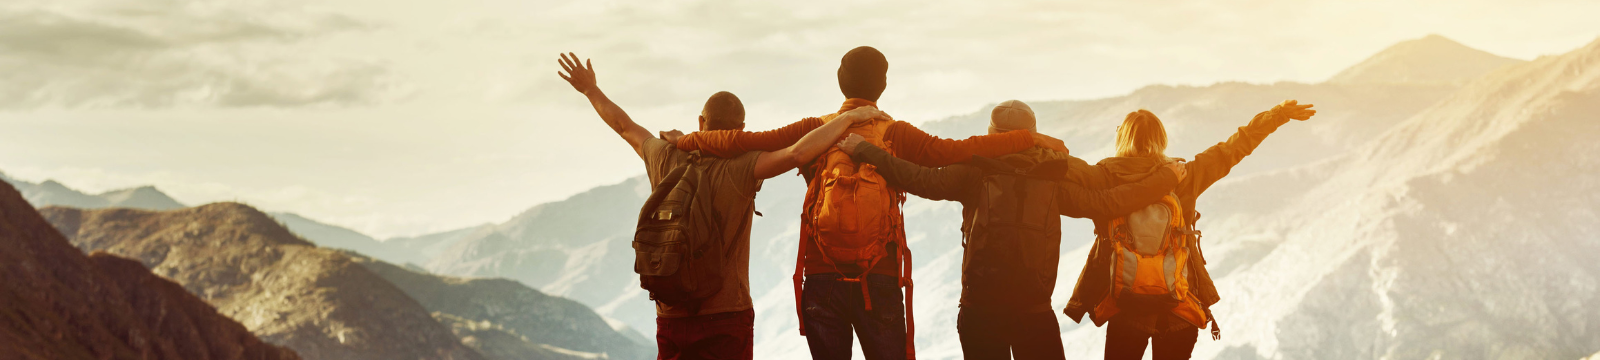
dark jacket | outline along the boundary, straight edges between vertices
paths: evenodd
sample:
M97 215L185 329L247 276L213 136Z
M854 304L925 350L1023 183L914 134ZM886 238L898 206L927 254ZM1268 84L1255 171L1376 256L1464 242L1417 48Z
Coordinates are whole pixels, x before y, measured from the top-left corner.
M931 200L951 200L963 203L964 221L962 227L964 234L971 231L978 198L983 194L982 189L987 171L975 165L971 161L942 168L925 167L894 157L883 150L868 143L861 143L852 157L855 161L874 165L889 185ZM1151 171L1158 176L1147 176L1139 181L1107 189L1091 190L1074 183L1062 181L1057 196L1060 215L1085 218L1115 217L1123 215L1153 203L1172 190L1178 183L1176 174L1169 171ZM1009 299L1007 307L1014 303L1017 310L1027 312L1049 312L1051 308L1049 296L1054 290L1059 251L1059 233L1057 233L1049 258L1045 262L1047 270L1038 275L1044 289L1017 289L1019 294L1039 294L1026 299ZM1029 168L1041 162L1065 155L1036 147L1025 151L1003 156L997 159L1017 168ZM962 306L973 305L975 296L1003 297L1010 294L968 294L967 277L963 276ZM980 300L976 303L988 305L993 302Z
M1175 193L1185 209L1185 217L1192 226L1198 219L1200 214L1194 209L1197 197L1213 184L1227 175L1232 168L1248 155L1270 134L1289 119L1270 110L1257 114L1247 125L1242 127L1226 141L1213 146L1198 154L1187 165L1188 175L1176 188ZM1106 238L1105 227L1110 218L1095 218L1097 240L1089 255L1065 311L1074 321L1080 321L1085 313L1090 313L1105 298L1111 287L1109 258L1112 244ZM1067 180L1092 188L1107 188L1143 179L1163 167L1159 160L1147 158L1114 157L1105 159L1092 166L1080 159L1068 158L1074 162ZM1195 249L1190 257L1191 289L1209 314L1209 307L1221 299L1204 265L1203 249ZM1119 317L1137 318L1137 326L1149 332L1160 332L1191 325L1181 320L1159 319L1166 314L1143 314L1136 311L1124 311ZM1110 319L1094 319L1090 318L1098 327Z

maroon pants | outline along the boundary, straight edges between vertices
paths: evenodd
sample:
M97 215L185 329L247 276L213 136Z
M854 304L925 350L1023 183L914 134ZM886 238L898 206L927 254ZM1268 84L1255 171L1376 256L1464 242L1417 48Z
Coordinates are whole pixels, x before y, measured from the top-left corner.
M1190 327L1181 330L1152 334L1143 332L1113 317L1107 326L1107 339L1105 347L1105 360L1133 360L1142 359L1147 345L1152 351L1152 360L1180 360L1189 359L1198 338L1198 328Z
M753 335L754 309L750 310L703 315L681 318L657 318L657 333L656 338L659 350L658 360L723 359L742 359L747 360L753 358Z

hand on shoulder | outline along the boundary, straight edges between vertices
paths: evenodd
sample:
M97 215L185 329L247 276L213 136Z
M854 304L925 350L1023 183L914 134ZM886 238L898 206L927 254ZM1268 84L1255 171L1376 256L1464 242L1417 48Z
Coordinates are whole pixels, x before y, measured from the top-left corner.
M892 117L873 106L861 106L846 112L842 115L852 122L857 124L877 119L881 119L893 121Z

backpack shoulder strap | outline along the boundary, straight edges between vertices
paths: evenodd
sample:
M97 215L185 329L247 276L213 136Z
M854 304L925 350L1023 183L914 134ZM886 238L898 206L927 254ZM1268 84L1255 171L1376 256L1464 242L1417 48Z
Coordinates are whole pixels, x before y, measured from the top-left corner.
M663 189L663 187L670 187L680 182L693 163L690 159L675 167L671 170L663 177L657 183L653 184L651 194L641 208L640 219L652 218L656 209L665 199L671 193L671 189ZM691 154L691 158L696 157L697 151Z

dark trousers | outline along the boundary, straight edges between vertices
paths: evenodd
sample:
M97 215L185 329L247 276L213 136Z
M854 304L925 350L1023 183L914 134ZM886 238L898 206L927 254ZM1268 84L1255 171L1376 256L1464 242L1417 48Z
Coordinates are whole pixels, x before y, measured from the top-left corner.
M1105 348L1105 360L1136 360L1142 358L1147 345L1153 349L1152 360L1184 360L1189 359L1198 338L1198 328L1189 327L1185 329L1154 334L1148 333L1113 318L1107 326L1107 338Z
M965 359L1065 359L1058 323L1053 312L1023 313L964 307L959 311L957 327Z
M896 277L869 273L866 279L873 309L866 311L861 283L841 281L839 274L816 274L806 276L801 302L806 338L813 360L850 359L853 351L852 334L859 335L865 358L869 360L903 360L907 357L906 327L902 294Z
M753 334L754 314L753 310L702 315L682 318L657 318L657 340L659 351L658 360L719 359L753 359Z

